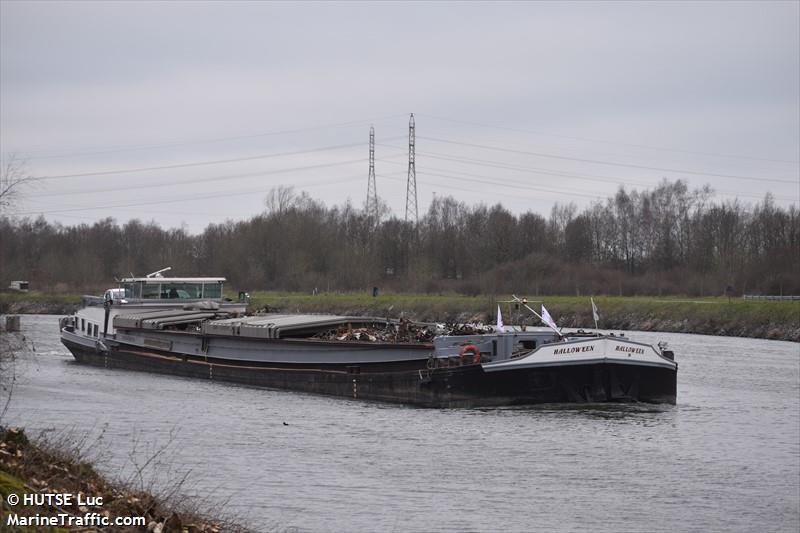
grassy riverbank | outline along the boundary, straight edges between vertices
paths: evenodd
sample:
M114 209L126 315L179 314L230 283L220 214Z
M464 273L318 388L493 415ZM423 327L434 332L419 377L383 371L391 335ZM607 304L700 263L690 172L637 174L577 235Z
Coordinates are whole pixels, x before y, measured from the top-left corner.
M155 496L147 491L108 481L96 471L80 449L67 439L57 442L39 441L34 443L20 429L5 429L0 427L0 518L0 531L19 532L45 531L50 532L94 532L101 531L111 533L157 531L164 533L218 533L222 531L246 533L247 529L227 521L210 519L174 499ZM65 513L73 518L73 527L62 527L22 525L27 517L43 516L54 517ZM22 499L24 494L70 494L75 496L70 504L49 502L42 505L26 505ZM112 520L111 525L100 527L95 524L79 524L80 519L85 519L87 513L97 513ZM144 524L135 526L115 525L113 521L120 517L143 517ZM9 505L9 495L17 495L21 500L15 505ZM84 506L74 500L80 492L83 496ZM10 525L9 516L13 517Z
M72 293L52 293L37 291L27 292L0 292L0 314L69 314L79 307L81 303L81 295Z
M692 333L800 341L800 301L757 301L721 298L643 297L599 297L594 299L600 311L599 328ZM477 321L493 323L498 302L510 300L510 295L480 296L410 294L386 294L376 297L366 294L322 294L314 295L293 293L258 292L251 294L251 303L254 309L266 308L270 310L292 312L320 312L397 317L401 315L420 321L458 322ZM589 297L559 296L540 297L560 327L594 328ZM539 325L527 310L518 310L512 305L500 303L506 323L521 323ZM541 304L531 302L531 307L538 310Z
M800 342L800 301L756 301L733 298L639 297L599 296L594 298L601 315L599 326L604 329L622 329L690 333L789 340ZM487 296L468 296L453 294L380 294L377 298L365 293L321 293L253 292L251 296L251 308L290 312L327 313L397 317L402 315L412 319L424 321L457 322L477 321L494 322L497 302L511 299L509 295ZM54 295L32 292L30 293L0 293L0 313L69 313L80 304L80 295ZM593 327L589 298L569 296L540 297L561 327ZM519 322L534 325L529 313L517 311L505 304L501 304L506 323ZM538 303L531 306L537 309Z

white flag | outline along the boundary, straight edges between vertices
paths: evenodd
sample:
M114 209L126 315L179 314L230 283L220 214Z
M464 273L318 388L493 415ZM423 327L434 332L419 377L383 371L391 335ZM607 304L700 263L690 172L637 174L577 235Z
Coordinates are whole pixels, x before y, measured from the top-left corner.
M558 327L557 326L548 312L542 304L542 308L541 317L543 322L552 328L558 331Z
M599 316L598 309L593 300L593 298L590 298L592 308L593 318L596 323L599 319Z
M501 312L500 306L498 304L497 311L497 331L502 332L504 331L504 325L502 317Z

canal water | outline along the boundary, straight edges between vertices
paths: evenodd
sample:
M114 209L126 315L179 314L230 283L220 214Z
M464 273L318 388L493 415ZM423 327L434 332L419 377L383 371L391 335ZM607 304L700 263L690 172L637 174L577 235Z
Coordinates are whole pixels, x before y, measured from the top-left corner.
M57 438L87 436L86 442L106 474L167 491L188 473L181 491L262 531L355 532L530 532L534 531L667 532L797 532L800 528L800 344L786 342L679 334L629 333L631 338L648 342L668 341L679 363L678 406L552 406L521 408L428 410L77 365L59 341L56 316L23 315L21 328L36 352L18 357L12 401L4 422ZM140 479L134 474L149 458L156 457Z

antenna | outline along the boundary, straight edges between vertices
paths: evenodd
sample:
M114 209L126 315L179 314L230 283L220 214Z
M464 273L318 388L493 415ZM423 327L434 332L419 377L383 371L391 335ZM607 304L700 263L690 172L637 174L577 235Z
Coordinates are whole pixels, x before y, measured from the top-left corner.
M376 223L377 223L378 213L378 206L376 188L376 183L374 163L374 148L375 144L374 133L374 126L370 126L369 143L369 169L366 208L366 215Z
M161 274L164 272L171 270L171 267L167 267L146 275L147 278L159 277L163 277Z
M405 216L405 220L407 223L412 216L415 226L418 222L418 208L416 183L415 162L415 123L413 114L411 112L409 124L409 158L408 169L407 192Z

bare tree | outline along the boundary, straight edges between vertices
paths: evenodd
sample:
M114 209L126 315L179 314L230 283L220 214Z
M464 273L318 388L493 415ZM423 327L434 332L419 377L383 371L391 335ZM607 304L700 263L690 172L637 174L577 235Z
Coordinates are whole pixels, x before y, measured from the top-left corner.
M276 214L281 215L295 204L296 200L296 195L294 187L281 185L270 190L265 200L265 205L269 214Z
M26 161L20 159L17 155L12 153L5 156L0 169L0 215L4 214L12 207L19 196L23 187L36 179L29 174Z
M134 220L120 227L111 219L75 226L52 225L44 219L0 217L0 280L28 279L40 287L91 288L91 284L119 273L150 271L170 263L185 275L215 273L226 276L243 289L308 290L321 287L336 290L359 290L377 285L390 290L462 291L466 294L490 291L515 291L529 286L532 293L569 293L575 290L627 294L681 293L696 294L720 293L728 286L767 293L800 293L800 214L795 206L784 210L769 197L757 205L711 202L709 189L690 190L685 183L664 181L655 190L620 190L612 197L580 211L573 205L556 205L549 220L533 212L516 216L501 206L468 205L449 197L437 197L418 225L408 225L393 215L377 221L349 203L331 207L287 186L274 188L265 202L265 212L249 220L209 225L200 236ZM63 269L64 264L82 264L81 269Z

